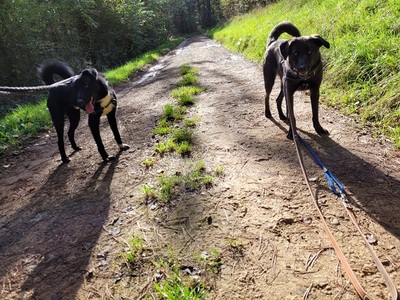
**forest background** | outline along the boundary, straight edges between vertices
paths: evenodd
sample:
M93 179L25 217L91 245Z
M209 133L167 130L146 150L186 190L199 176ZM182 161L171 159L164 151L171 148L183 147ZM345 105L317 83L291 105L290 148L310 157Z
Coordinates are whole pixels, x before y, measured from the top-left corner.
M36 68L42 61L50 59L62 59L70 63L74 70L91 65L101 70L109 69L125 63L135 57L165 42L172 36L192 33L212 26L235 15L245 12L257 6L265 6L269 1L253 0L56 0L1 0L0 23L0 85L18 86L35 84L32 80L35 76Z

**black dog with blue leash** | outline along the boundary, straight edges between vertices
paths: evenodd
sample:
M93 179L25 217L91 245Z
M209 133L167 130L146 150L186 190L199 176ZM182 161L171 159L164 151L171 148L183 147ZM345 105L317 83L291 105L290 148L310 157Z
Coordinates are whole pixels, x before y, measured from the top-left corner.
M322 63L319 49L322 45L329 49L330 44L319 35L301 36L300 32L292 23L286 22L282 22L275 27L270 33L267 44L267 48L264 59L263 68L264 81L266 93L265 102L265 115L268 119L272 117L269 105L269 99L275 80L277 73L281 79L281 90L277 100L277 106L280 119L286 121L287 117L283 114L281 106L284 95L283 91L286 90L286 101L290 101L293 108L293 95L296 91L303 90L309 90L310 94L312 109L312 119L314 128L318 134L330 134L320 125L318 112L319 110L319 90L322 79L323 73ZM277 40L282 33L288 33L294 37L287 40ZM292 139L293 137L291 129L289 129L288 138ZM282 78L286 78L287 85L285 90ZM293 111L288 111L288 113L293 115Z

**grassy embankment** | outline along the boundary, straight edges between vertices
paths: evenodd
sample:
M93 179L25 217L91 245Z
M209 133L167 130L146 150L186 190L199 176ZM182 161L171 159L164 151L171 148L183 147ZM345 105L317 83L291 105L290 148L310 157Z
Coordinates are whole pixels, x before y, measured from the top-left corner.
M0 154L4 152L6 149L15 147L35 135L41 131L48 130L52 126L50 116L46 104L46 99L42 99L38 104L30 104L21 106L11 112L0 119ZM162 45L156 49L148 52L137 58L116 69L105 72L105 76L111 84L117 84L127 80L136 71L142 68L147 64L154 62L159 57L181 42L184 38L178 38Z
M222 43L225 47L242 53L249 59L262 62L266 41L271 29L281 21L291 21L298 27L303 35L318 33L332 44L330 49L321 48L323 59L326 64L325 76L321 92L323 102L332 106L339 107L345 113L353 116L364 124L372 125L381 132L392 138L398 148L400 148L400 39L400 2L395 0L382 1L366 0L361 1L355 0L304 0L300 1L282 0L263 9L256 10L248 14L237 17L227 24L214 29L210 33L214 39Z

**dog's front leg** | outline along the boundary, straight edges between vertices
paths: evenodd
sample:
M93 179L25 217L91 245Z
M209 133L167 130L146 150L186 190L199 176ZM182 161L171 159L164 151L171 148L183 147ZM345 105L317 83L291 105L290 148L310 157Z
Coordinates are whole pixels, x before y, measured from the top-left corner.
M329 134L329 132L322 127L319 122L319 89L317 88L312 88L314 89L310 89L310 96L312 108L312 118L313 124L315 131L319 134Z
M70 160L67 156L65 151L64 138L64 119L62 118L56 121L53 121L53 124L56 130L57 134L58 141L57 142L61 159L63 163L68 163L71 161Z
M293 95L296 90L297 89L293 87L293 83L292 85L288 84L288 80L284 78L283 88L283 92L285 96L286 100L287 114L287 116L289 120L289 126L290 124L289 130L287 136L287 138L292 140L293 138L293 132L292 128L296 129L296 124L293 105L294 103L293 99Z
M125 151L129 149L131 147L128 145L123 143L119 132L116 117L116 108L114 108L108 115L107 113L107 118L111 129L113 133L115 140L117 143L120 149L120 151Z
M106 161L114 159L114 157L109 157L106 151L101 138L100 133L100 119L101 115L97 114L90 114L89 117L89 126L94 139L97 145L98 149L99 152L103 160Z
M67 114L69 118L70 122L70 126L68 132L68 137L70 141L71 145L72 148L76 151L80 151L81 149L76 143L74 138L75 132L79 124L80 118L80 112L78 109L72 108L71 109Z
M71 161L70 160L67 156L65 151L64 138L64 112L60 110L56 109L56 108L58 108L53 105L48 105L52 120L57 133L57 142L61 159L63 163L68 163Z
M287 121L287 117L285 115L282 110L282 102L284 97L283 96L283 88L281 84L281 90L276 100L278 113L279 115L280 120L285 121Z

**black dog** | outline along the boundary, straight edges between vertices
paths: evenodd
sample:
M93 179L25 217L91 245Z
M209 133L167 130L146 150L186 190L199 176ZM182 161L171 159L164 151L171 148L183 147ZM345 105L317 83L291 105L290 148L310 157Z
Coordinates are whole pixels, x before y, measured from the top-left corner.
M92 68L86 69L79 75L75 75L72 69L65 62L56 61L44 64L38 68L38 74L45 84L50 85L57 81L55 76L64 79L72 77L70 82L64 85L50 89L47 105L55 128L58 136L58 146L62 161L67 164L70 161L65 152L64 141L64 121L65 115L69 118L70 124L68 135L72 148L76 151L82 150L76 145L74 134L80 120L80 108L86 111L89 115L89 126L98 148L99 153L104 161L112 160L114 157L108 155L104 147L100 134L99 124L101 115L106 115L116 141L121 151L127 150L130 147L122 142L117 125L116 114L117 98L115 93L102 75L98 73L96 69Z
M265 102L265 115L268 119L272 117L269 105L269 98L277 73L281 79L281 91L276 101L280 120L288 120L282 111L282 102L284 94L287 100L291 105L292 111L287 111L288 115L292 116L294 121L293 108L293 94L299 90L309 90L310 94L312 109L312 118L314 128L318 134L330 134L320 125L318 113L319 107L319 89L322 79L323 74L321 57L319 49L322 45L329 49L330 44L319 35L301 36L300 32L292 23L286 22L282 22L273 29L268 38L267 47L264 59L263 68L264 81L266 93ZM278 40L279 36L284 32L293 36L293 38L286 40ZM290 140L293 138L291 129L290 128L287 136Z

